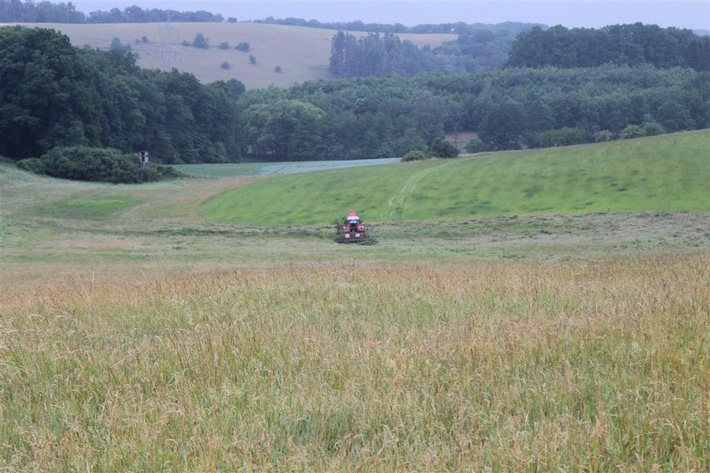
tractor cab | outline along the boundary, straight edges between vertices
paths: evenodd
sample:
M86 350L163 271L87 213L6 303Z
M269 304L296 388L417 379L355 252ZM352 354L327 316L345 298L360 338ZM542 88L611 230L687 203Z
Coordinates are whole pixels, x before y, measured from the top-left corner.
M351 210L347 216L344 221L344 230L346 226L347 227L352 230L355 230L363 228L362 222L360 218L353 209Z

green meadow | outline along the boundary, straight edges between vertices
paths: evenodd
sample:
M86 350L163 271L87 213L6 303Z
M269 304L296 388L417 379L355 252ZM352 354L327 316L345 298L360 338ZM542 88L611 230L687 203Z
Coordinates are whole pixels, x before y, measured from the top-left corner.
M710 468L710 173L710 134L708 130L612 143L254 178L252 164L189 168L193 177L141 186L70 182L32 175L0 160L0 472L215 471L474 471L705 472ZM341 245L333 242L334 222L351 208L359 209L378 241L375 245Z
M68 218L108 218L115 213L119 211L133 206L141 201L137 199L109 199L74 198L57 203L48 210L55 216L60 216Z
M211 198L201 209L207 219L220 222L269 225L328 222L351 207L356 208L367 221L378 222L411 221L430 219L459 219L511 215L574 214L608 212L679 211L703 212L710 210L708 187L710 180L710 136L707 131L609 143L552 149L484 154L450 160L433 160L387 166L283 176L252 182Z

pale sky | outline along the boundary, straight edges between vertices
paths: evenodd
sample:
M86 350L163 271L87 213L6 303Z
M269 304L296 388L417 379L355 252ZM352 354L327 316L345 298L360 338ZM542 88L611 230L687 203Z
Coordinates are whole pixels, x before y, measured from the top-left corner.
M229 18L234 17L240 21L257 20L272 16L280 19L290 17L323 22L347 22L359 20L368 23L403 24L407 26L462 22L467 24L513 22L540 23L550 26L561 25L571 28L576 27L598 28L609 25L641 22L660 26L710 30L710 0L663 1L621 0L575 0L571 1L553 0L540 1L528 0L509 0L493 1L471 0L444 1L380 0L319 0L246 1L134 0L130 1L116 0L72 1L78 10L88 13L97 10L122 9L136 4L145 10L155 8L182 11L203 10Z

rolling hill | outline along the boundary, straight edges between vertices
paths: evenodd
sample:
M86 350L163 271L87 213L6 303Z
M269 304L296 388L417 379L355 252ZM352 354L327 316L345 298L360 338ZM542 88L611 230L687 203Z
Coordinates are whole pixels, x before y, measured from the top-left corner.
M421 261L423 254L440 261L459 263L482 259L516 258L553 259L632 251L649 253L710 248L708 220L710 213L710 130L598 144L533 151L491 153L453 159L256 177L254 164L216 165L211 175L203 169L200 177L138 185L119 185L70 181L29 174L8 161L0 161L0 260L16 281L61 273L89 265L92 270L111 261L111 271L132 271L133 265L147 263L158 271L205 267L230 261L258 265L280 261L336 261L363 256L355 249L332 244L333 224L354 207L371 227L378 244L367 249L368 257L390 261Z
M578 214L594 212L695 211L710 212L710 170L708 150L710 130L698 131L598 144L525 151L490 153L449 160L437 160L364 168L273 177L235 188L212 198L203 207L204 216L217 222L264 225L326 222L350 208L357 208L368 221L381 222L414 221L430 219L460 219L509 215Z
M61 32L69 37L72 44L79 47L86 45L100 49L109 49L113 38L118 38L122 44L131 44L131 51L139 55L137 64L143 68L166 70L173 68L193 74L203 83L233 79L241 80L248 89L270 87L288 87L305 81L332 78L328 68L331 51L331 40L336 31L304 27L250 23L169 23L105 24L44 24L23 24L29 27L51 28ZM435 47L447 41L455 40L457 35L439 34L399 34L401 40L409 40L420 48L426 45ZM204 49L182 45L183 41L192 42L199 32L209 41L210 48ZM243 42L249 43L251 49L247 52L236 51L235 46ZM223 49L219 47L223 43L229 43L229 49ZM250 55L256 57L256 63L252 64L249 59ZM230 68L222 68L223 63L229 64Z

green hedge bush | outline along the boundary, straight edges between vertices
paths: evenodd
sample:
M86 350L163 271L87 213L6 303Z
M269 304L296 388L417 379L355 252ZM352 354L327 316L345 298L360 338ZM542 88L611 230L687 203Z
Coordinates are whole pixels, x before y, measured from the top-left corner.
M23 160L18 163L21 168L34 173L47 175L53 177L74 180L97 182L120 183L128 184L140 182L141 178L139 161L135 154L127 154L115 149L95 148L80 146L55 147L40 158L31 158ZM142 180L146 182L177 178L183 176L171 167L153 164L148 164L143 173Z
M416 150L412 150L414 151L410 151L403 156L401 160L403 162L408 162L412 161L425 160L431 158L428 154L422 151Z

